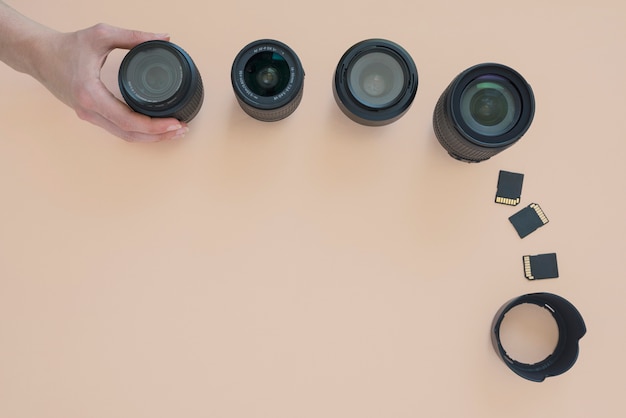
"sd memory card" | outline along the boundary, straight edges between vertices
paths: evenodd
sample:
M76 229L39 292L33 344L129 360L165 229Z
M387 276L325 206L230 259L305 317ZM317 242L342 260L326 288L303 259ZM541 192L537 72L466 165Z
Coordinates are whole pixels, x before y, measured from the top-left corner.
M542 279L557 278L559 277L556 253L547 253L549 254L531 255L523 256L524 272L525 277L529 280Z
M545 214L539 205L535 203L531 203L531 204L510 217L509 218L521 239L533 232L540 227L548 223L549 221Z
M520 202L522 187L524 176L523 174L510 172L501 170L499 173L495 201L496 203L514 206L518 205Z

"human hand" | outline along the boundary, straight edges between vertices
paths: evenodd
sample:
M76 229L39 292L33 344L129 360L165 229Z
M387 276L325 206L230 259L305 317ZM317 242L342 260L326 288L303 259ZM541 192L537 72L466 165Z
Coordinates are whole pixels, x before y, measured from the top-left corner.
M164 34L154 34L123 29L104 24L98 24L92 27L75 32L50 34L40 41L40 48L38 56L35 77L58 98L75 110L78 117L103 128L122 139L133 142L151 142L183 137L188 130L187 125L173 118L153 118L133 111L110 92L100 78L101 69L111 51L117 48L129 49L143 42L151 40L169 40L169 36Z

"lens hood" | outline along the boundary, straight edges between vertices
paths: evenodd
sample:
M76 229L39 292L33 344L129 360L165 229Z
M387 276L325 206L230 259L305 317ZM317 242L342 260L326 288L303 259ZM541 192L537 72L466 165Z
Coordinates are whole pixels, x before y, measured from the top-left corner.
M576 362L579 352L579 340L586 334L586 328L583 318L576 308L568 301L560 296L549 293L533 293L520 296L509 301L502 306L496 314L492 323L491 338L496 352L506 365L514 372L525 379L536 382L542 382L548 377L562 374L569 370ZM535 304L548 310L555 320L559 331L558 341L554 352L540 362L533 364L528 364L517 361L509 356L503 346L500 339L500 327L507 312L517 306L526 303Z

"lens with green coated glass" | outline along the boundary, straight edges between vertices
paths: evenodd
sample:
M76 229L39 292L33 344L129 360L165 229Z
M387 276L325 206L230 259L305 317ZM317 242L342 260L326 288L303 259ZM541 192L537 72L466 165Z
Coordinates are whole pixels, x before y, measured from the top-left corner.
M274 52L265 51L254 55L246 64L244 70L244 78L247 85L254 93L264 97L268 97L273 96L282 91L287 87L290 79L290 71L289 66L283 56Z
M263 39L251 43L242 49L236 57L231 70L231 80L236 97L242 109L249 115L258 120L265 121L275 121L285 118L294 112L300 103L303 93L304 71L299 59L293 50L283 43L275 40Z
M474 131L487 136L496 136L507 132L516 122L519 116L517 112L520 100L519 94L507 80L498 76L482 76L472 82L463 92L461 96L461 116Z
M519 140L529 128L533 118L535 105L532 89L518 72L501 64L486 63L471 67L457 76L440 97L434 112L433 123L435 134L440 143L453 158L468 162L479 162L487 159L509 147Z

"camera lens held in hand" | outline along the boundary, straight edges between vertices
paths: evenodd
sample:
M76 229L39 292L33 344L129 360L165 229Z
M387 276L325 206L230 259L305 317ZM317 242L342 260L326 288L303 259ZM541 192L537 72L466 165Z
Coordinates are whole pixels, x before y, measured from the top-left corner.
M304 70L298 57L293 50L283 43L275 40L264 39L250 43L239 52L233 63L231 71L231 80L235 95L242 109L250 116L261 121L276 121L286 118L296 110L302 99L304 82Z
M434 112L433 123L435 134L440 143L452 157L465 162L479 162L487 159L509 147L519 140L529 128L533 119L535 107L534 95L530 86L518 72L501 64L485 63L470 68L458 75L441 95Z
M184 122L188 122L196 116L202 105L204 96L202 80L199 72L193 61L187 53L177 45L169 42L156 40L139 44L128 52L121 64L118 77L119 85L123 98L130 107L137 112L153 117L172 117Z
M410 55L401 47L393 42L381 39L370 39L358 43L351 47L341 58L336 69L333 85L333 93L339 107L349 118L360 124L371 126L379 126L389 124L400 118L409 108L416 94L418 83L417 69Z

